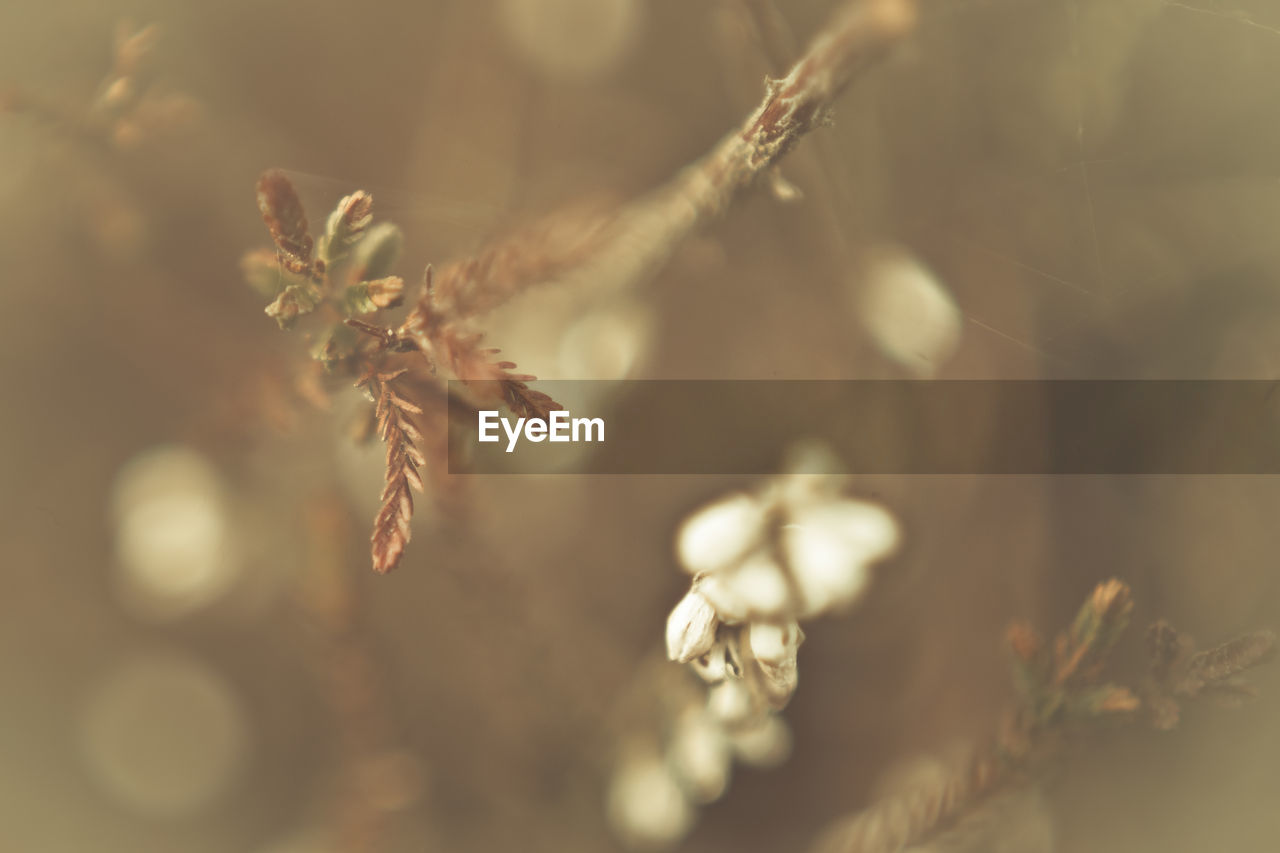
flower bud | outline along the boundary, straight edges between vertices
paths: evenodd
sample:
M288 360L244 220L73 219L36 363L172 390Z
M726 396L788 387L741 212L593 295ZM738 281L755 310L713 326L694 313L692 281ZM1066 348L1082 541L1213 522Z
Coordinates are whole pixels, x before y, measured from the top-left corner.
M830 608L850 603L864 590L869 580L868 564L888 554L897 545L898 529L893 517L877 505L851 500L840 501L801 508L792 517L793 522L783 528L783 549L805 605L801 615L812 616Z
M719 621L712 606L698 590L694 589L687 593L671 612L667 625L666 639L668 658L680 663L686 663L707 653L713 646Z
M757 660L758 679L752 679L753 686L758 686L766 704L775 711L785 707L798 686L798 667L796 659L794 657L777 664L773 664Z
M736 624L745 620L749 612L748 604L739 594L738 589L729 573L721 573L700 578L699 590L714 609L720 620L728 624Z
M691 573L713 572L725 568L741 557L758 540L764 521L764 509L754 497L739 493L702 508L685 520L677 536L677 556L684 568Z
M788 604L789 592L786 580L776 563L762 551L756 551L739 566L727 574L725 581L735 594L735 599L741 601L747 612L755 616L773 617L779 614Z
M778 665L796 659L797 649L805 636L794 619L782 624L759 622L751 623L748 635L751 651L755 658L763 664Z

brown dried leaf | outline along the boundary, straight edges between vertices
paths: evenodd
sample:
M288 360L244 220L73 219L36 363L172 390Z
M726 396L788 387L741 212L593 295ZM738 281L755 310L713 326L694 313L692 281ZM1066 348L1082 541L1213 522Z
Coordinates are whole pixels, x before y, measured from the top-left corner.
M591 259L604 245L615 215L591 203L582 203L543 216L486 247L473 257L457 260L443 266L436 275L437 283L434 293L423 300L415 310L424 315L439 314L459 318L469 318L488 311L528 288L562 278Z
M269 170L262 175L257 184L258 205L270 233L288 268L298 272L309 272L312 264L313 241L308 231L308 224L303 207L294 187L285 175L278 170Z
M502 402L514 413L522 417L548 418L550 412L564 408L547 394L529 388L527 383L537 378L531 375L510 372L516 367L515 362L491 360L501 350L480 347L482 334L462 335L451 329L445 329L440 335L446 360L454 375L480 396Z
M421 414L421 409L395 392L392 382L405 372L401 370L395 373L379 375L371 381L378 388L376 412L380 433L387 447L386 466L386 481L381 497L383 504L375 519L371 540L372 565L375 571L385 574L396 567L411 536L411 521L414 509L412 489L422 490L423 484L418 469L426 461L414 440L421 441L421 434L409 419L411 414Z

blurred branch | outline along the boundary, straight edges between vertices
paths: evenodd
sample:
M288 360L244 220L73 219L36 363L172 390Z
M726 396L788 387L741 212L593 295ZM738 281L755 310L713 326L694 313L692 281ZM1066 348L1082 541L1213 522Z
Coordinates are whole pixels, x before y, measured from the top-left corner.
M522 416L544 417L559 404L526 384L536 377L515 372L515 362L495 359L500 350L482 345L483 333L469 328L472 320L533 285L571 276L584 278L597 287L633 283L665 261L696 227L722 214L734 199L773 167L802 136L829 120L831 104L856 75L880 58L915 25L915 0L852 0L843 4L785 77L768 81L766 96L757 109L705 157L680 173L665 187L613 213L579 207L537 221L475 255L426 270L420 299L401 325L394 329L360 319L398 305L405 284L389 274L402 242L399 230L388 224L371 225L372 197L360 191L343 199L328 218L322 236L314 238L298 195L283 173L269 170L258 182L258 203L276 250L248 254L243 264L246 277L264 296L275 299L266 310L283 328L311 324L316 330L312 356L331 372L362 377L360 384L382 382L379 393L396 377L406 390L381 401L383 436L388 445L387 484L372 538L373 566L382 573L397 566L409 537L413 505L409 486L421 485L416 468L426 463L421 432L448 435L443 411L423 412L448 394L443 371L464 382L473 397L504 405ZM440 452L427 473L439 480L448 457Z
M626 286L653 274L694 230L723 215L737 197L770 171L801 137L829 121L833 102L858 75L873 65L914 28L916 16L915 0L852 0L843 4L782 79L768 79L765 98L751 115L702 158L676 175L667 185L594 222L580 216L574 227L543 235L533 250L514 253L525 261L517 268L501 245L482 254L485 264L441 270L435 294L425 294L401 330L416 333L445 318L473 315L493 307L523 289L553 278L574 277L597 285ZM526 234L504 245L529 243Z
M111 70L101 81L92 102L84 109L65 106L13 87L0 89L0 113L24 115L70 138L97 148L120 151L135 150L148 140L190 133L197 121L199 111L195 102L183 94L158 92L155 83L154 55L161 34L158 25L152 24L136 30L126 21L116 27Z
M1111 722L1130 723L1141 719L1145 701L1148 721L1157 729L1170 729L1176 724L1178 709L1173 696L1188 698L1219 691L1237 702L1254 694L1237 674L1271 657L1276 637L1270 630L1250 633L1199 654L1165 622L1157 622L1147 633L1152 666L1141 699L1134 691L1102 680L1102 669L1127 626L1133 605L1129 587L1114 578L1098 585L1070 625L1049 646L1030 625L1016 621L1007 632L1019 702L1006 719L994 741L939 778L878 803L864 811L833 823L814 846L814 853L894 853L947 835L971 818L981 815L995 793L1034 782L1053 761L1060 757L1074 736Z
M694 225L721 214L741 191L753 185L766 170L778 162L801 137L827 121L833 101L857 75L883 57L893 45L913 28L916 14L913 0L869 0L844 4L783 79L768 81L765 100L738 130L722 140L710 154L681 174L667 191L665 203L675 209L686 205L694 210Z

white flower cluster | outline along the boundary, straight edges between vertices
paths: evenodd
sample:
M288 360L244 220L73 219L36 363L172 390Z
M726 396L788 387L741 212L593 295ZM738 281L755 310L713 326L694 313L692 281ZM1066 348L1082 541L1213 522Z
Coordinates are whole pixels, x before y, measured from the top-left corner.
M793 472L773 479L755 492L731 494L693 513L683 524L677 536L677 559L693 577L691 588L669 615L666 636L668 658L687 665L709 688L673 702L662 744L621 762L610 796L610 816L620 835L639 846L659 846L679 840L694 822L695 804L717 800L726 789L733 760L768 767L784 761L790 751L790 732L778 712L787 704L798 684L797 651L804 638L799 622L852 604L868 586L871 564L891 553L898 543L898 527L892 516L880 506L843 496L844 478L818 472L829 469L823 457L811 454L798 459Z
M843 478L791 473L778 478L755 494L734 494L701 509L686 520L677 537L678 559L694 577L690 590L670 614L667 627L667 652L671 660L690 664L711 687L710 707L724 709L744 709L747 716L764 708L779 710L787 703L797 684L797 650L804 637L798 622L850 605L869 584L871 564L892 552L898 542L898 528L891 514L877 505L842 496Z

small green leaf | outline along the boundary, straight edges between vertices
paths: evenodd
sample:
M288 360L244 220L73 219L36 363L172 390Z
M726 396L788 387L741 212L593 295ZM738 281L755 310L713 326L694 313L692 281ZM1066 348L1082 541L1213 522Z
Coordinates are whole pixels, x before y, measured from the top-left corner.
M403 299L404 283L401 278L393 276L383 278L359 282L346 288L343 295L342 306L347 316L356 316L372 313L380 309L398 306Z
M1127 688L1111 684L1106 684L1101 686L1082 691L1071 698L1067 708L1069 715L1079 718L1091 718L1129 714L1139 709L1141 701Z
M352 271L356 280L372 280L382 278L389 275L399 257L403 243L403 234L397 226L391 223L380 223L369 228L354 250L352 260Z
M289 328L299 316L313 311L321 299L321 294L317 288L309 282L301 282L287 286L265 310L268 315L274 318L282 329Z

